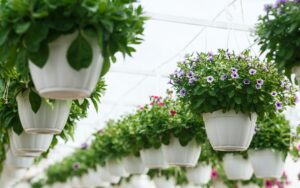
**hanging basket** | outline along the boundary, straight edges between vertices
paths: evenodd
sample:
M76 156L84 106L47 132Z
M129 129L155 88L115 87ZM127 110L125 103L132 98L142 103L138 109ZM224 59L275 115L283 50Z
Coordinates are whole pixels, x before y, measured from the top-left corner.
M41 68L37 66L31 62L29 64L30 71L35 87L41 96L46 98L57 99L77 99L89 97L95 88L100 75L101 70L102 66L103 60L100 49L97 44L97 40L86 38L92 46L93 54L92 64L88 67L78 71L72 68L69 64L67 60L67 50L78 34L78 32L68 35L64 35L49 44L49 56L46 64Z
M199 165L194 168L188 168L187 171L187 175L186 173L189 182L190 182L197 185L207 184L211 179L212 168L211 165L203 163L200 163Z
M150 181L149 183L149 178L147 176L141 175L135 175L131 177L130 182L129 181L130 186L126 188L150 188L151 186L149 185Z
M219 181L215 181L214 183L213 181L213 186L211 187L216 188L228 188L226 184L223 183L225 182Z
M120 177L111 175L107 169L108 168L105 168L98 166L96 170L96 172L99 176L100 179L104 182L110 182L108 183L116 184L120 181Z
M142 160L146 167L150 169L157 168L166 168L167 166L166 162L165 162L163 153L162 148L161 146L159 149L153 149L155 148L141 150L140 153L140 157L141 155Z
M270 149L265 149L263 150L259 150L257 151L251 150L248 152L249 158L253 167L255 176L259 178L280 178L283 172L284 162L284 157L280 152L274 151Z
M192 167L196 166L197 163L201 152L201 147L197 144L195 140L190 141L186 146L181 146L179 139L172 136L170 139L170 143L168 145L164 145L163 144L162 149L166 164L169 166L179 166Z
M15 156L10 149L7 154L6 161L6 162L10 167L18 169L27 168L28 168L33 164L34 158L32 157L25 157Z
M10 136L9 134L10 139L10 143L11 147L15 149L16 153L15 154L19 156L27 156L27 154L32 153L32 156L37 156L41 154L43 152L47 151L51 143L53 136L53 135L30 134L24 132L19 135L12 131L10 131Z
M83 176L82 175L81 182L82 186L85 187L107 187L111 184L108 182L104 182L100 177L99 179L99 174L98 174L93 170L88 170L88 173Z
M124 163L124 167L126 171L130 174L146 174L148 172L148 168L146 168L142 161L143 160L139 157L137 157L132 155L127 157L123 159Z
M257 115L256 113L252 113L250 118L248 114L241 113L237 113L233 110L228 112L223 113L221 110L211 113L207 113L203 114L203 117L208 138L214 150L223 151L242 151L247 150L250 144L254 134L256 123Z
M125 169L122 161L118 161L116 160L114 161L108 161L106 165L106 167L109 173L114 176L121 177L127 177L129 176L128 171L127 173Z
M156 188L174 188L176 187L176 183L175 179L171 178L167 179L166 177L157 177L153 178L153 180L155 184Z
M63 129L67 121L69 114L71 106L67 101L57 100L53 103L52 107L43 100L41 105L39 109L36 113L32 111L31 106L29 99L29 91L24 91L26 92L21 93L17 96L18 110L20 120L24 130L28 133L35 134L60 134Z
M229 180L248 180L252 177L253 173L253 169L249 160L248 159L244 159L243 156L235 154L226 154L223 158L223 165L225 173L225 174Z

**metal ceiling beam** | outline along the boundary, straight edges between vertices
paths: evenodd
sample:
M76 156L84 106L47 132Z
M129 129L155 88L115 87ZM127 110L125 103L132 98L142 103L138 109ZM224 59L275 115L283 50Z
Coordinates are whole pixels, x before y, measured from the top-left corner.
M203 19L202 19L187 17L178 16L161 14L157 13L147 12L144 14L149 17L153 20L166 22L182 24L198 26L215 28L227 30L231 30L247 32L252 32L253 30L253 26L244 24L230 23L228 22L214 21Z

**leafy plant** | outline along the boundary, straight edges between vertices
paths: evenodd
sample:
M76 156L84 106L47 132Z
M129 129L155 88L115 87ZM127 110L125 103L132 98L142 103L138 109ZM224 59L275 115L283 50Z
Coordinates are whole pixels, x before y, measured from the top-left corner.
M294 104L295 98L294 92L295 90L287 79L277 71L273 64L266 62L261 63L258 58L250 56L248 50L239 55L223 50L219 50L217 54L209 53L196 53L186 56L184 61L178 63L178 68L175 73L170 75L171 83L175 89L180 99L190 104L192 110L197 114L213 112L219 110L227 111L231 110L235 110L236 112L249 113L255 112L259 115L267 114L272 115L277 111L282 111L285 106Z
M186 173L182 168L178 167L171 167L173 168L163 169L152 169L146 174L152 179L154 179L156 177L165 177L168 181L168 179L173 178L175 179L177 185L183 185L189 182L186 176Z
M47 62L49 54L49 43L53 42L59 37L66 34L76 33L77 37L70 45L66 55L68 62L73 69L78 70L86 68L91 64L93 54L91 45L88 40L96 40L104 58L104 65L102 71L102 75L106 73L109 69L111 60L116 62L115 53L120 52L124 55L131 55L135 50L131 45L139 44L142 40L140 37L144 30L143 26L146 18L142 16L143 10L141 6L134 6L135 0L87 0L61 1L45 0L41 1L31 0L2 0L0 3L0 61L7 67L11 67L15 66L22 76L28 75L28 62L29 60L39 67L43 67Z
M261 53L265 52L268 54L266 56L269 61L273 60L277 66L281 70L285 70L286 75L290 76L292 68L300 65L300 56L299 52L300 48L300 16L299 18L300 10L300 4L298 0L290 1L292 0L281 0L277 1L275 5L265 5L265 9L266 11L265 15L259 17L259 21L256 27L256 35L258 36L257 40L261 48Z
M260 117L257 122L257 128L249 149L259 150L264 149L271 149L282 152L285 156L288 154L291 146L291 138L292 138L290 125L283 115L279 114L278 113L275 117L271 118L262 118Z

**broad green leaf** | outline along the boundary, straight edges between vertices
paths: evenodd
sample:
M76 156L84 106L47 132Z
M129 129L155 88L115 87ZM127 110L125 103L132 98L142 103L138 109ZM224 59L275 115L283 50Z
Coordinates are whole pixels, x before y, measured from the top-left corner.
M38 52L40 47L41 42L47 37L48 33L48 26L45 24L35 23L33 22L30 27L28 31L27 31L25 36L24 37L24 43L28 51L33 52Z
M17 120L13 122L15 123L11 126L13 126L13 131L19 135L23 132L23 128L21 123L20 122L19 118L18 117L14 119L18 119Z
M42 44L40 47L39 51L37 52L29 52L29 58L31 61L33 63L39 67L42 68L46 63L49 57L49 48L47 44Z
M30 22L23 22L25 23L21 23L14 26L14 29L17 34L22 34L26 32L29 28L31 24Z
M42 99L37 93L32 90L30 90L29 95L29 99L31 106L33 112L37 113L40 108L40 107L42 103Z
M5 43L10 31L10 29L6 28L8 29L1 29L0 32L0 45L3 45Z
M110 68L110 61L109 60L104 58L102 67L101 76L101 77L105 75L109 70Z
M67 60L71 67L78 71L84 68L85 68L89 67L92 62L93 56L93 51L91 46L89 42L79 33L77 37L71 44L67 52Z

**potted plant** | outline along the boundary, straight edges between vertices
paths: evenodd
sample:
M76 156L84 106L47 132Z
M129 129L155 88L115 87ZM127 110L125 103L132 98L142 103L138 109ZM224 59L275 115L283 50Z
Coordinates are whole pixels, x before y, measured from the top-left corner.
M277 114L277 116L270 118L260 118L257 123L257 130L250 147L250 149L248 152L250 160L253 166L255 176L261 178L277 178L281 176L283 171L284 163L286 157L289 152L291 144L291 131L289 123L284 117L283 115Z
M300 54L299 56L300 44L299 29L300 25L299 21L298 16L300 12L300 6L299 1L286 0L277 1L274 5L265 5L265 9L266 13L260 17L257 25L256 26L256 35L258 36L257 40L260 46L262 53L266 51L266 56L269 61L274 61L280 70L284 70L286 75L290 76L292 72L294 72L299 84L300 78Z
M124 167L123 161L119 161L115 160L117 161L108 161L106 165L106 167L109 173L114 176L121 177L125 177L129 176L128 171L127 173Z
M10 147L15 149L16 151L15 155L16 154L22 156L27 156L27 153L33 153L35 157L36 156L48 150L49 147L53 138L53 135L30 134L23 132L19 135L13 131L11 130L9 135L10 141Z
M148 176L153 180L156 187L157 188L175 188L177 184L178 185L182 185L188 183L184 172L178 167L173 167L175 168L162 169L164 170L158 169L152 169L148 172Z
M261 63L257 58L249 55L249 51L245 51L239 55L223 50L219 50L218 53L196 53L191 55L187 55L185 61L178 63L178 69L171 76L171 83L175 89L180 99L189 104L192 111L197 114L202 114L208 138L214 149L222 151L242 151L247 149L250 144L254 132L257 115L262 116L266 114L273 115L277 110L282 111L286 105L290 105L294 103L294 98L293 89L289 81L275 69L274 65L268 62Z
M32 90L25 90L24 92L20 92L17 97L18 111L21 123L25 132L29 133L46 134L59 134L63 129L67 121L70 111L71 105L68 101L64 101L58 100L51 102L41 98ZM30 100L34 100L31 102L33 103L37 100L39 104L37 107L31 104Z
M227 179L232 180L248 180L252 177L253 173L253 169L249 160L246 154L242 155L243 154L230 153L226 153L228 154L224 154L223 161L223 166Z
M29 66L30 71L35 87L40 95L47 98L58 99L75 99L89 97L92 92L95 88L102 70L102 75L108 71L110 66L110 61L116 62L115 53L120 52L124 55L131 55L135 50L131 45L140 43L145 19L142 15L142 10L141 6L133 6L134 1L120 1L117 3L110 1L73 1L55 2L48 0L46 1L34 1L21 3L2 1L0 14L1 20L1 35L0 48L10 49L6 51L1 51L0 55L6 62L15 53L14 60L8 67L15 66L22 75L26 75ZM13 22L12 17L16 19Z
M7 153L6 162L9 166L17 169L22 168L29 168L33 163L34 158L30 157L22 157L14 155L12 151L10 149Z
M179 166L192 167L196 166L200 155L201 149L201 144L205 143L206 135L203 121L199 117L194 115L189 109L187 105L179 101L174 101L174 104L169 111L170 115L171 115L170 122L165 129L161 137L163 145L162 146L164 156L166 163L170 166Z
M98 175L102 181L107 182L114 184L118 183L120 181L120 177L116 176L114 176L108 172L109 171L105 168L100 166L97 166L96 169L96 174L98 174Z
M214 151L208 141L205 142L205 143L201 145L201 153L197 166L190 168L186 168L186 175L189 182L198 185L203 185L208 184L211 179L212 169L212 165L213 165L218 161L219 161L217 153Z

